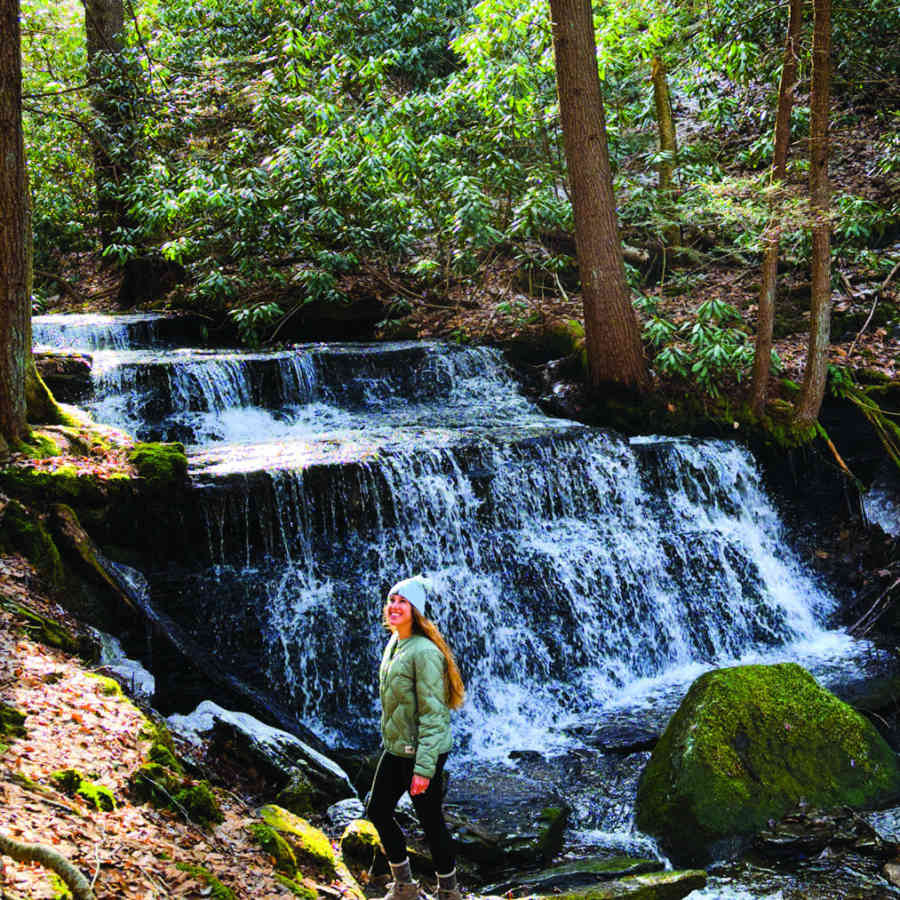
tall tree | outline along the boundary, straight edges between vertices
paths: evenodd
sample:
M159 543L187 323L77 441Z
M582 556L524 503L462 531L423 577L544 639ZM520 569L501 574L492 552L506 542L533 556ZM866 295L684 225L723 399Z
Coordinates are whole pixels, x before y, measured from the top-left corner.
M559 103L574 215L576 244L582 288L586 344L590 381L593 387L610 384L642 388L648 383L648 370L642 350L638 321L629 297L617 220L608 153L604 110L600 86L590 0L550 0Z
M0 449L5 451L10 443L16 442L27 436L25 390L26 370L30 355L30 307L28 261L25 242L31 239L27 224L26 180L21 111L21 90L20 19L19 0L0 0L0 211L0 362Z
M809 177L810 211L812 222L810 335L802 389L795 408L795 423L802 428L810 428L817 420L825 393L830 336L831 296L830 185L828 171L829 145L829 119L831 72L831 0L814 0L812 81L810 101L810 168Z
M656 55L651 58L651 74L656 112L660 152L661 156L658 166L659 179L658 184L663 210L667 216L671 214L674 185L674 172L677 154L677 141L666 67L660 56ZM674 222L665 226L663 233L663 238L668 248L680 244L680 227Z
M783 57L783 63L779 87L774 136L774 148L771 175L773 195L771 200L772 206L767 232L758 301L758 316L755 354L751 388L751 407L758 416L765 408L773 342L774 312L780 231L777 219L777 212L780 196L780 187L786 179L786 166L790 140L790 121L798 73L798 43L802 14L803 0L790 0L789 19Z
M82 0L85 10L85 30L89 80L92 84L92 104L94 111L93 160L101 240L104 248L111 243L114 229L126 223L126 209L119 197L119 186L129 164L128 154L121 149L130 118L128 98L122 86L129 80L122 54L124 47L124 10L122 0Z

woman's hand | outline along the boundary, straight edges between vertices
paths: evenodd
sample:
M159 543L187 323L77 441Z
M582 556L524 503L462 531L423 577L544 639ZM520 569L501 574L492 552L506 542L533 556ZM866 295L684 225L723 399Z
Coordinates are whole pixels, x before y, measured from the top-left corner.
M411 796L415 796L424 793L428 788L430 784L430 779L419 775L413 775L409 791Z

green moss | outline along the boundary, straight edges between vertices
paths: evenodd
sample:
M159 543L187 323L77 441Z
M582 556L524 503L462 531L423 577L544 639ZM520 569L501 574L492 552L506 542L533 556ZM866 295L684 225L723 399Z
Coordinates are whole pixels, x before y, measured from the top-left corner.
M328 837L321 831L305 820L276 805L266 805L259 810L258 814L264 822L284 836L294 851L298 861L308 863L318 869L330 880L336 876L336 859Z
M76 794L84 800L96 810L108 811L112 811L116 808L116 804L114 796L110 790L104 786L83 779L76 793Z
M139 476L146 479L159 482L182 482L186 478L187 470L187 458L184 451L184 446L179 443L142 443L135 445L134 449L128 453L128 459L134 466Z
M26 718L25 714L0 700L0 737L5 738L13 738L25 736L26 732L24 725Z
M810 674L795 664L748 666L712 671L697 679L667 727L641 777L637 797L637 826L660 838L675 861L706 859L714 842L756 832L771 818L780 818L801 800L820 807L847 805L859 808L900 795L900 772L896 756L868 720L818 685Z
M274 829L262 823L253 823L247 827L254 839L264 851L274 858L276 869L292 878L297 870L297 863L295 855L287 841Z
M159 745L168 750L174 757L175 747L170 731L166 725L161 719L153 718L146 718L140 732L141 739L152 741L154 745ZM177 764L177 770L181 771L180 764ZM152 754L153 750L152 747L150 753Z
M169 769L173 772L179 774L183 773L183 767L169 747L159 741L155 741L148 752L147 756L150 761L156 763Z
M60 455L60 447L54 440L47 436L33 432L15 448L29 458L34 459L44 459Z
M50 777L51 781L58 790L71 796L79 796L94 809L100 811L113 811L116 807L115 797L110 790L85 778L77 769L68 768L52 773Z
M51 619L42 616L32 610L13 601L4 599L3 606L18 616L26 620L25 629L31 637L47 645L52 646L72 654L79 653L82 648L80 641L74 636L61 624Z
M59 405L47 387L37 370L32 359L26 368L25 387L25 397L27 416L29 422L41 424L74 426L79 423Z
M198 781L187 784L175 794L174 799L177 808L183 809L195 824L204 825L224 822L224 815L218 802L208 782L204 781Z
M561 847L563 832L568 821L569 809L564 807L548 807L543 809L538 819L538 839L535 849L537 854L545 860L549 860L558 853Z
M372 823L364 819L358 819L349 823L342 834L340 841L341 854L343 858L360 864L366 867L370 866L378 852L383 852L377 830Z
M316 810L316 790L302 772L295 770L288 785L280 791L276 798L277 804L295 814L301 816L313 815Z
M64 881L55 873L51 871L49 878L54 900L72 900L73 895Z
M139 767L129 778L129 789L136 803L150 803L155 806L163 808L171 808L174 795L181 788L182 778L158 763L149 762Z
M45 578L56 588L64 583L64 569L59 552L52 538L41 520L16 500L10 500L5 509L0 524L0 552L19 553L26 557Z
M174 771L165 765L151 761L138 768L129 779L130 794L138 804L148 802L159 808L166 808L188 817L194 823L203 826L224 821L222 810L208 782L188 779L180 771Z
M292 892L295 896L303 898L306 900L316 900L318 893L315 889L308 886L302 882L299 882L283 875L276 874L275 878L277 882Z
M70 795L74 795L81 783L83 775L77 769L67 768L69 769L58 770L50 775L50 780L59 791Z
M94 673L88 673L88 677L92 678L100 682L100 691L105 696L123 696L121 686L115 679L102 675Z
M236 900L236 895L213 874L203 866L182 862L176 863L176 868L191 875L193 877L204 882L209 889L208 895L216 900Z

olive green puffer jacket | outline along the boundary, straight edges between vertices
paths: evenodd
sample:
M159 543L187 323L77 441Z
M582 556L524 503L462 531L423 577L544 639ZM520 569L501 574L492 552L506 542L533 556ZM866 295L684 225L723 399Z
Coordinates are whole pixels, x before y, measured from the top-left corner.
M379 678L382 709L381 727L385 750L394 755L415 758L414 773L427 778L433 777L438 756L449 751L452 741L445 675L446 661L438 647L424 636L415 635L401 641L393 634L384 652L380 667Z

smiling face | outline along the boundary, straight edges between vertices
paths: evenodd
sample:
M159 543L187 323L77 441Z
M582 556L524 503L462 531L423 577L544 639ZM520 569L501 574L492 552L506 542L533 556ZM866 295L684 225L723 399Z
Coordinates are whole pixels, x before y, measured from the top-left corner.
M389 627L401 639L411 636L413 619L411 604L405 598L398 594L394 594L389 597L386 607L386 616Z

